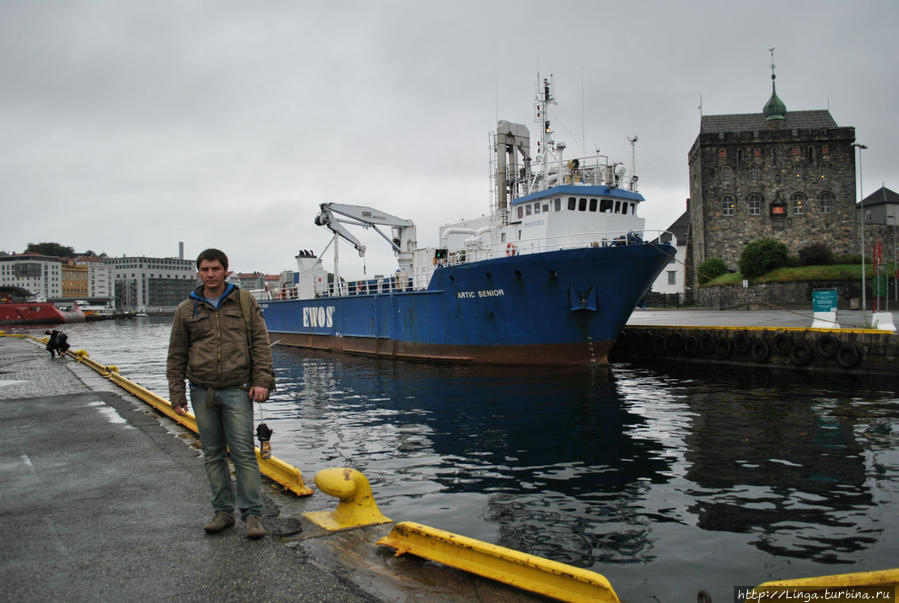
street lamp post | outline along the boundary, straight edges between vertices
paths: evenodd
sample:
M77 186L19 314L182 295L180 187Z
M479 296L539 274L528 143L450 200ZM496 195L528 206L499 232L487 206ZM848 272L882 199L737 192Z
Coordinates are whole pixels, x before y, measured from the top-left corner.
M865 245L864 240L865 222L863 189L862 156L861 151L868 148L867 146L859 143L854 143L851 145L859 150L858 156L859 160L859 191L860 199L861 233L861 248L862 288L862 295L861 306L864 313L866 310L866 285L865 262Z

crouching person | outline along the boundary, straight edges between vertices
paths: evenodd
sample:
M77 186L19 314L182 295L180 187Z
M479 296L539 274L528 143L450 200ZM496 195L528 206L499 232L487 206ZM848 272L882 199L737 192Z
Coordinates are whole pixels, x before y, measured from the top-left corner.
M236 477L236 506L245 525L247 538L260 538L267 533L261 521L263 509L259 469L254 450L253 433L253 402L265 402L274 386L269 338L261 310L253 297L225 281L229 273L227 256L218 249L207 249L200 254L196 263L202 285L177 307L171 332L167 362L167 375L171 402L176 413L187 414L186 378L190 385L190 399L196 419L205 461L205 467L212 493L213 519L203 527L207 533L214 534L235 525L235 500L226 454L230 451Z

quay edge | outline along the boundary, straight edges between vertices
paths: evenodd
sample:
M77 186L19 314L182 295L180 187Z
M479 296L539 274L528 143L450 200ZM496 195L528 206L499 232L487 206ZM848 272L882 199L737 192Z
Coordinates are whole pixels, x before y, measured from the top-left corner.
M611 361L648 360L659 360L689 363L711 363L812 371L822 371L851 374L893 376L899 372L899 337L894 332L869 329L827 329L778 326L641 325L629 324L622 332L610 355Z

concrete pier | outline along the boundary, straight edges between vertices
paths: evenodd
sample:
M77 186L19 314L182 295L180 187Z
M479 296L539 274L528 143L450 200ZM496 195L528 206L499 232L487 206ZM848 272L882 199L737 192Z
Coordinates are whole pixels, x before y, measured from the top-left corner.
M195 437L88 368L68 358L52 359L42 346L27 339L0 337L0 534L0 576L4 600L17 601L300 601L538 601L541 597L408 555L396 558L389 549L374 544L391 530L393 523L328 534L301 516L304 512L335 508L336 500L322 493L300 498L280 492L274 484L262 478L266 510L262 520L270 535L258 541L246 540L242 523L220 534L207 536L201 527L212 515L202 457Z

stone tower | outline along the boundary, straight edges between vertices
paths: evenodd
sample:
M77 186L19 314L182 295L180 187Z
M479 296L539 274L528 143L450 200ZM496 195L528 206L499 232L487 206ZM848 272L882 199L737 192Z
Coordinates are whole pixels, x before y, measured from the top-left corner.
M742 249L753 240L771 237L783 242L793 254L811 243L824 243L837 255L857 253L857 217L855 188L854 127L839 127L827 110L790 111L777 95L772 64L772 94L761 113L702 116L699 133L688 153L690 201L689 284L696 287L696 269L708 258L721 257L730 269L737 270Z

